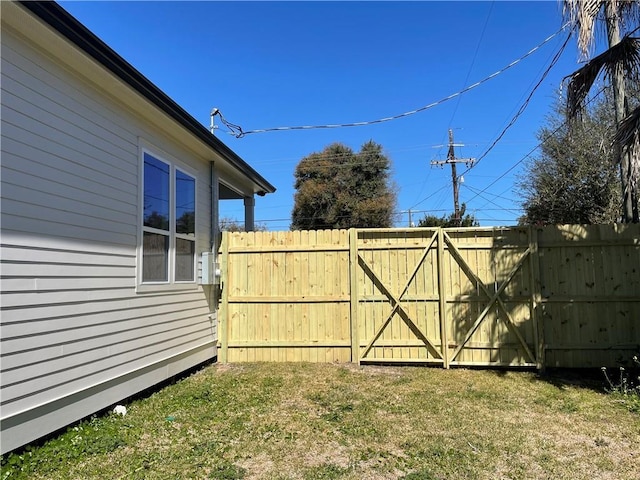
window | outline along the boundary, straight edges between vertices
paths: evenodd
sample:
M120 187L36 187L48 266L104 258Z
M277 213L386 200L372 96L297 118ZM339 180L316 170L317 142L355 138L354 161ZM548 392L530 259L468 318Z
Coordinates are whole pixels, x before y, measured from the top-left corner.
M195 282L195 194L196 186L195 178L183 171L175 165L160 159L144 150L143 155L143 206L141 282L145 284L167 284L184 282L189 283Z

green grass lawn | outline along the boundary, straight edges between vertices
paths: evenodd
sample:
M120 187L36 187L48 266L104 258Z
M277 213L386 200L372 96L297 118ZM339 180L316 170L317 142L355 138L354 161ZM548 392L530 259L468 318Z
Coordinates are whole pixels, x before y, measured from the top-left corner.
M126 417L112 414L92 419L41 445L3 459L2 479L26 478L33 479L355 479L640 479L640 414L630 410L618 396L604 394L577 381L540 377L536 373L433 368L295 364L211 365L143 399L129 403Z

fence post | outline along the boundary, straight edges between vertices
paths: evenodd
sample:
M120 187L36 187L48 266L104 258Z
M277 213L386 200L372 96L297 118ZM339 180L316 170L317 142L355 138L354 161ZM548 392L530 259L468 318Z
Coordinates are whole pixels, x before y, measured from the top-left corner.
M448 340L447 335L446 310L446 290L444 282L444 235L442 227L438 227L437 252L437 272L438 286L439 308L440 331L441 339L441 348L445 370L449 368Z
M357 284L358 280L358 251L357 247L358 233L357 229L351 228L349 231L349 257L350 279L350 320L351 352L351 362L360 364L359 338L358 327L358 305L359 301Z
M538 234L536 226L529 226L530 270L531 297L530 302L530 316L533 326L536 356L536 364L538 370L544 370L545 366L544 337L543 327L540 314L541 298L540 265L540 260L538 244Z
M222 235L221 247L222 251L220 268L221 272L220 283L220 288L222 289L221 302L218 319L219 333L219 338L222 343L221 348L221 355L220 359L221 363L228 363L228 317L229 277L229 249L230 233L225 230Z

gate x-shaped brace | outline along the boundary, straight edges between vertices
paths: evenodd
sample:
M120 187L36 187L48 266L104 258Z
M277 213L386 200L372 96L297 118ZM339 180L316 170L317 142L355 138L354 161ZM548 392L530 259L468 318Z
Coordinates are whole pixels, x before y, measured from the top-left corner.
M395 314L398 313L412 331L425 345L430 351L438 357L444 360L441 352L439 352L433 344L411 319L407 312L401 304L402 298L405 294L431 248L437 238L438 234L436 231L431 238L427 246L424 250L412 273L409 277L399 296L395 296L380 280L373 270L369 267L363 258L358 253L358 261L360 265L378 288L389 300L393 307L392 310L385 320L376 331L374 336L360 356L361 359L366 356L389 323Z
M511 270L492 296L489 290L485 284L478 278L469 266L453 243L448 234L444 231L444 238L451 254L470 280L476 283L481 290L490 300L465 336L463 340L454 351L450 360L453 361L461 351L482 322L494 304L497 304L504 314L504 320L506 325L510 332L514 334L523 348L531 362L535 364L535 358L518 329L516 328L510 315L500 296L520 268L531 252L531 247L527 248L526 250Z
M495 303L505 315L504 321L509 331L515 335L531 362L535 364L535 358L513 321L500 296L508 284L515 275L531 252L531 247L526 250L511 270L493 296L487 287L471 269L455 246L447 233L443 232L444 240L448 247L451 254L470 280L474 282L489 299L489 302L478 316L473 325L466 334L464 339L454 351L449 361L453 361L468 342ZM358 255L358 263L378 288L389 300L393 308L385 320L380 326L360 357L362 359L366 356L396 313L402 318L412 331L436 357L444 360L443 355L426 336L411 319L408 313L401 304L402 299L438 236L437 231L431 238L400 294L396 296L388 289L360 255Z

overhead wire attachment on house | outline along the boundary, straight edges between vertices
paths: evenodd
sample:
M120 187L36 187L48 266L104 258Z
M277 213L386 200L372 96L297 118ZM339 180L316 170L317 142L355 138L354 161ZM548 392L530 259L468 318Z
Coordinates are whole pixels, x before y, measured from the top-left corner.
M215 130L219 129L218 128L218 127L215 123L214 119L215 115L219 113L219 109L217 108L213 108L210 115L210 130L211 134L215 135Z
M215 131L218 127L214 124L214 118L216 115L219 117L222 124L229 129L229 133L233 135L237 138L241 138L246 134L240 126L232 123L226 120L218 108L213 108L211 112L211 133L215 135Z

